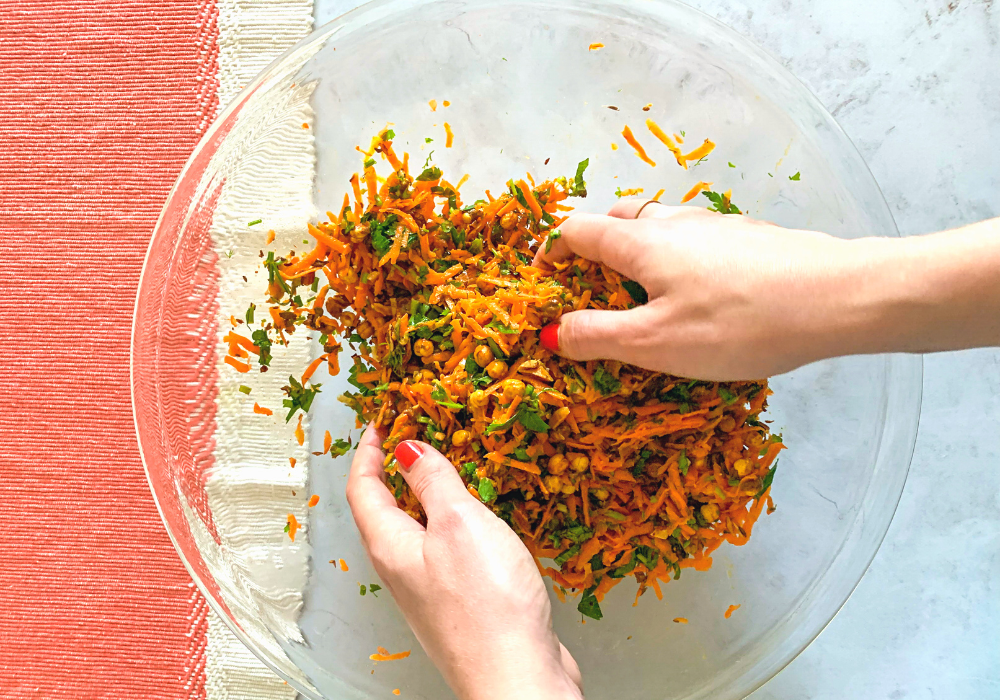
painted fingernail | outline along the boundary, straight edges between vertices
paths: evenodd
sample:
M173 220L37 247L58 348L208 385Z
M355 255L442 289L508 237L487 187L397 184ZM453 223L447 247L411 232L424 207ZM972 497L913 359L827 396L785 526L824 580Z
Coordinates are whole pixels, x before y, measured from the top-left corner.
M394 452L396 458L404 470L408 471L414 462L421 456L422 452L418 444L409 441L404 441L397 446Z
M539 335L539 340L544 348L552 352L559 352L558 332L560 323L556 321L542 328Z

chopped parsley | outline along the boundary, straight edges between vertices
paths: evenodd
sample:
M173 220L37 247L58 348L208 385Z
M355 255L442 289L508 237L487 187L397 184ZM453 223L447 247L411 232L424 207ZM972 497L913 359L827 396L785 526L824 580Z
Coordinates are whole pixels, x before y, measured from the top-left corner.
M289 422L298 410L302 410L304 414L308 412L315 397L319 392L321 384L313 384L307 387L302 385L294 376L289 376L289 384L282 387L282 391L288 396L281 404L290 410L286 416L286 423Z

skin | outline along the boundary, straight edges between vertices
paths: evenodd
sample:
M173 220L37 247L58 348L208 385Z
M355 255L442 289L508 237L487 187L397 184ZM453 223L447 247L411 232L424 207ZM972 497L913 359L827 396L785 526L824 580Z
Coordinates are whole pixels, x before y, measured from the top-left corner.
M860 353L941 351L1000 344L1000 219L917 238L841 240L822 233L786 229L738 215L723 215L695 207L645 206L641 200L624 200L604 216L578 213L565 222L549 254L538 252L534 263L542 267L575 254L602 262L645 286L650 302L628 311L583 310L563 315L558 326L559 353L575 360L614 359L682 376L719 380L755 379L775 375L824 358ZM428 654L461 700L582 698L579 668L552 631L551 608L544 583L524 545L501 520L467 491L454 466L428 444L413 443L422 454L402 474L427 512L426 529L399 509L384 482L382 439L370 426L357 450L347 488L348 500L372 563Z

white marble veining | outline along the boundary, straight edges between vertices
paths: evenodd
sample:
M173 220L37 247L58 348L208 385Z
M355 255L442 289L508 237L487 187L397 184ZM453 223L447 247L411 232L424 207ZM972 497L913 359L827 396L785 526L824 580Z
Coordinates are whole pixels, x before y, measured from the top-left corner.
M928 356L925 368L924 405L915 455L904 494L883 546L852 598L820 637L786 669L752 696L753 700L927 700L1000 698L1000 349ZM903 235L924 233L1000 215L1000 3L987 0L689 0L692 4L764 46L814 91L854 140L881 185ZM323 24L360 3L353 0L316 0L316 24Z

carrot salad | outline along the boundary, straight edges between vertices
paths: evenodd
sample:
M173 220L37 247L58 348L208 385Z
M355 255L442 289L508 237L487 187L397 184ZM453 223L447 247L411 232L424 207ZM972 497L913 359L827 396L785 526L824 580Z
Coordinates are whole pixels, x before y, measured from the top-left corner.
M624 310L647 301L644 288L604 265L576 257L543 269L531 265L535 251L557 239L571 198L586 197L585 159L572 176L539 182L517 178L469 203L440 169L429 161L416 170L393 149L394 132L386 128L364 152L364 171L353 176L341 206L324 222L308 226L315 246L280 257L271 252L263 260L269 282L265 309L247 314L248 339L232 331L227 337L233 362L266 370L272 345L285 343L292 333L314 331L323 349L319 361L285 387L286 422L308 410L320 386L310 378L320 362L334 375L345 365L352 390L339 398L356 412L358 428L371 422L383 430L387 484L402 509L423 522L423 510L401 476L391 452L402 440L426 440L450 459L470 490L518 534L559 593L579 596L579 612L600 620L600 601L619 581L632 576L640 594L680 575L684 568L709 569L712 552L724 542L744 545L766 503L781 442L760 419L770 393L766 380L723 383L685 379L612 361L577 362L549 353L539 342L538 330L570 311L587 308ZM730 209L729 197L706 192L717 208ZM376 173L376 157L389 166L383 178ZM350 360L340 362L346 344Z

